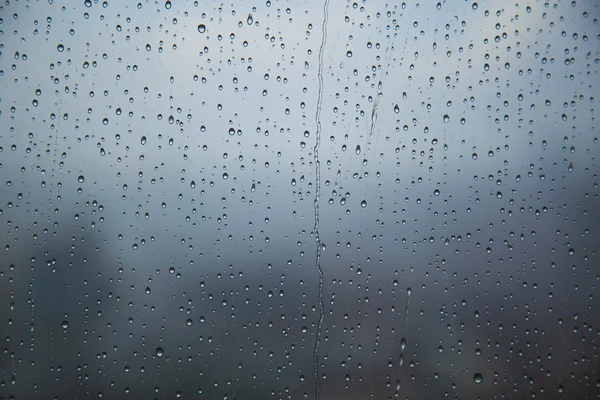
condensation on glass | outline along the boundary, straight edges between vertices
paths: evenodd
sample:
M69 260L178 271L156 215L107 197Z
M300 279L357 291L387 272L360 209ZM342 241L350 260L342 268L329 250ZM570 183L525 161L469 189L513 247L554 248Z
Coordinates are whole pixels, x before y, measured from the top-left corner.
M222 399L563 399L593 399L600 394L598 341L600 321L596 288L600 284L597 96L600 79L600 8L596 1L446 1L434 2L334 1L111 1L7 0L0 5L0 350L0 399L193 398Z

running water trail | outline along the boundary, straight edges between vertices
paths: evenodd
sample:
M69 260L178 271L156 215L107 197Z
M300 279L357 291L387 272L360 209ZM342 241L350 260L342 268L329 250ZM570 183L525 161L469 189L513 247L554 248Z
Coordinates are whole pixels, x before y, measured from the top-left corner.
M403 335L406 336L407 325L408 319L408 315L409 307L410 297L412 293L412 289L410 287L408 288L407 289L407 297L405 311L405 317L404 326Z
M319 211L320 189L320 167L319 152L321 129L321 109L323 97L323 58L327 35L328 8L329 0L325 0L323 8L322 38L318 55L318 94L316 108L315 119L316 125L315 144L313 152L315 165L316 184L314 206L315 216L314 231L316 243L316 266L319 276L319 290L318 294L319 310L319 317L316 335L316 339L313 356L313 361L315 384L315 399L319 400L320 395L319 372L319 356L318 356L322 326L324 317L323 282L323 271L320 263L322 246L319 233Z
M401 350L399 362L399 366L401 367L403 365L404 361L404 351L406 347L407 326L408 320L409 305L410 301L410 297L412 293L412 289L411 288L407 288L407 295L405 311L405 316L403 332L403 336L401 340L400 346Z

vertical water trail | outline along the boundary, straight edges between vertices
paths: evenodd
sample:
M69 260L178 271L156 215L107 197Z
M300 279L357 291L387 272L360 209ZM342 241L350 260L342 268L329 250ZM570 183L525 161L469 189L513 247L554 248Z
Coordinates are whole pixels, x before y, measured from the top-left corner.
M404 362L404 351L406 347L407 326L408 320L409 305L410 301L410 297L412 293L411 287L407 288L407 295L405 311L405 316L403 332L403 336L401 339L400 348L401 350L399 362L399 365L401 368Z
M316 334L316 338L313 356L313 363L315 383L315 400L319 400L320 394L319 371L319 358L318 354L322 327L324 316L323 283L323 271L320 263L322 246L319 233L319 211L320 189L320 167L319 152L321 129L321 109L323 97L323 59L326 42L327 34L328 8L329 0L325 0L323 7L322 37L318 55L318 92L315 116L316 127L315 142L313 152L315 167L315 182L316 186L315 191L314 209L315 213L314 231L316 243L316 266L319 276L319 290L318 294L319 310L319 317Z
M412 289L410 288L411 287L407 288L407 295L405 311L405 317L403 334L406 338L406 334L408 318L409 307L410 297L412 293Z

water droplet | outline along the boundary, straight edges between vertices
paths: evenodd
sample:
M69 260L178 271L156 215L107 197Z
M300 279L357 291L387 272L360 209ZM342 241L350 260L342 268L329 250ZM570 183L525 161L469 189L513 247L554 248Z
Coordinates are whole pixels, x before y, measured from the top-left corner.
M163 348L159 347L156 350L156 356L161 357L163 356L164 352Z
M368 201L364 200L361 202L361 207L365 208L367 206L367 202Z
M143 145L145 145L147 141L147 140L146 136L142 136L140 142Z
M171 2L172 1L166 1L165 3L165 7L166 9L170 9L172 5Z
M77 178L79 183L83 183L85 180L84 176L82 175L81 175Z
M199 24L198 27L198 32L200 33L204 33L206 30L206 26L203 24Z
M398 104L397 103L394 107L394 111L397 115L399 113L400 109Z
M474 382L477 384L481 384L483 380L483 377L481 373L476 373L474 376Z
M447 114L443 116L443 119L444 123L448 123L450 119L450 118Z
M68 321L64 321L61 323L61 327L64 329L67 329L69 325Z

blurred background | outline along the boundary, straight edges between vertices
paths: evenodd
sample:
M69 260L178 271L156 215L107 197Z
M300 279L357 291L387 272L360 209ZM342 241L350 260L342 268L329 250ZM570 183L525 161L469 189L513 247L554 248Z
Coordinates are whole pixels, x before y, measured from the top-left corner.
M600 11L598 1L492 1L388 2L376 0L345 1L108 1L10 0L0 4L0 327L0 399L200 398L217 399L590 399L600 397L598 305L600 226L595 96L600 84Z

